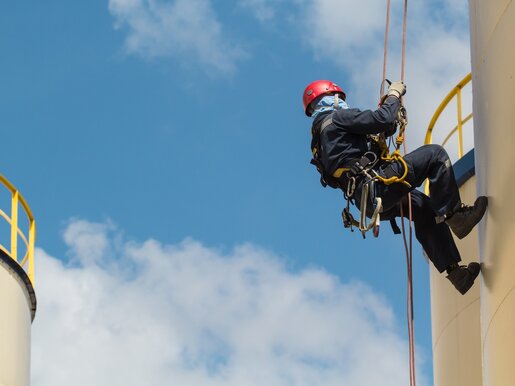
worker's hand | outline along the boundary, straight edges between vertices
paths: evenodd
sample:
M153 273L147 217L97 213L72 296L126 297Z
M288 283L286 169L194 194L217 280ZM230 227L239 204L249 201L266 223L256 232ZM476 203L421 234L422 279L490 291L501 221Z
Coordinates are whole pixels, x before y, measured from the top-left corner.
M391 83L387 94L389 96L394 96L400 99L406 92L406 86L403 81L397 81Z

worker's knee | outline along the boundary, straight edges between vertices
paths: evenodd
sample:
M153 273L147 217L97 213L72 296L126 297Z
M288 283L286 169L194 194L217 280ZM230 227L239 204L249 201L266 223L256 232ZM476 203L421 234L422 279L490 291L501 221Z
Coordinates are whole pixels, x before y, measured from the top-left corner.
M425 146L425 148L430 152L437 158L448 158L448 154L443 146L436 144L430 144Z
M428 162L432 162L431 161L439 163L443 163L448 166L450 166L450 159L448 154L444 147L440 145L434 144L429 144L431 145L426 145L423 147L428 157L427 158Z

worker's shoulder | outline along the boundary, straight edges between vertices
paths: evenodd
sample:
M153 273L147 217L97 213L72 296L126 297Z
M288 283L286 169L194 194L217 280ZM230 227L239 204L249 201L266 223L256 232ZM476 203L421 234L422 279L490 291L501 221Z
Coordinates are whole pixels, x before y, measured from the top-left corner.
M347 109L341 109L334 112L332 116L333 122L335 125L339 126L343 126L347 125L353 121L357 115L358 115L363 111L357 108L349 108Z

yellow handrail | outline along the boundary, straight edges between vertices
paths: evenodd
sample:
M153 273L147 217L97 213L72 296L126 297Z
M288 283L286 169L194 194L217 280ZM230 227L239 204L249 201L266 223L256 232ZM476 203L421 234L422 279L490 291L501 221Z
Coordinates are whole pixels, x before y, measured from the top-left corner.
M471 73L469 73L451 90L437 108L429 124L426 134L424 144L432 144L432 136L434 128L440 116L454 97L456 96L457 104L457 124L451 132L447 135L442 144L442 146L446 144L453 134L458 133L458 158L463 157L463 125L471 119L473 115L472 113L463 118L462 115L462 90L471 80ZM428 182L426 179L425 188L426 195L429 191Z
M454 128L446 137L442 142L442 146L445 146L452 136L454 134L457 132L460 126L458 125L454 127ZM469 121L473 116L473 115L471 112L468 116L463 119L462 124L463 125Z
M4 218L11 228L10 243L10 247L8 248L0 244L0 249L18 263L21 267L25 269L32 284L34 284L34 251L36 231L35 222L32 212L26 201L16 188L4 176L0 175L0 183L6 187L11 192L11 216L9 217L4 211L0 209L0 218ZM25 234L19 227L19 208L20 204L23 209L28 220L28 239ZM27 249L22 259L18 259L18 240L19 236Z

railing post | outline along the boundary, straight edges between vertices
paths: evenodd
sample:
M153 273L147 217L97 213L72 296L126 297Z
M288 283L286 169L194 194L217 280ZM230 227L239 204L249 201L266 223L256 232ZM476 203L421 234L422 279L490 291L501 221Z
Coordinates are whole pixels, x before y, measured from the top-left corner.
M19 193L16 189L12 194L11 217L11 257L17 262L17 247L18 233L17 235L18 229L18 211Z
M457 91L457 109L458 131L458 156L460 159L463 155L463 144L462 123L462 96L461 94L462 86L460 86Z
M34 259L35 237L36 232L35 227L35 220L31 218L29 226L29 233L28 256L28 275L30 280L34 285Z

